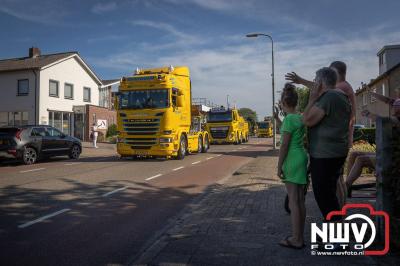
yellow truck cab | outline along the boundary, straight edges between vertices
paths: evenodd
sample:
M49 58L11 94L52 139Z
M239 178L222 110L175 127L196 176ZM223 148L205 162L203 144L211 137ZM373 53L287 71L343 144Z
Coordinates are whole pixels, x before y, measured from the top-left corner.
M122 157L157 157L183 159L186 154L194 152L207 152L210 143L208 133L202 129L205 127L204 117L205 113L198 109L194 115L191 100L191 83L188 67L171 67L137 70L133 76L122 78L116 98L117 120L117 129L118 133L117 144L117 152Z
M260 121L262 122L257 122L257 137L272 137L273 135L272 125L271 121Z
M212 108L208 114L207 121L207 131L209 132L210 136L211 143L231 143L238 144L243 143L248 141L249 137L249 128L248 123L239 113L237 109L225 109L224 107Z

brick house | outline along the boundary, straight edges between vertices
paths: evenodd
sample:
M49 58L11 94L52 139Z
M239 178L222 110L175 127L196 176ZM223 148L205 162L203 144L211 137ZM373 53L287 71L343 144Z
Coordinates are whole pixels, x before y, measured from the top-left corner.
M388 45L390 46L385 46L379 51L377 55L379 58L379 76L372 80L367 84L363 84L356 92L356 102L357 106L356 115L356 124L361 124L367 127L374 127L375 125L373 121L362 116L361 113L364 110L368 110L373 113L386 117L391 115L391 107L384 103L375 99L370 93L371 91L388 97L395 98L400 96L400 45Z
M106 131L108 124L115 122L116 112L112 109L111 86L117 84L119 80L102 81L80 56L77 52L67 52L52 54L41 54L40 48L32 47L26 57L6 59L0 60L0 89L2 93L0 100L0 126L37 125L42 124L54 126L62 132L79 138L83 140L88 140L90 127L94 120L101 125L101 130Z

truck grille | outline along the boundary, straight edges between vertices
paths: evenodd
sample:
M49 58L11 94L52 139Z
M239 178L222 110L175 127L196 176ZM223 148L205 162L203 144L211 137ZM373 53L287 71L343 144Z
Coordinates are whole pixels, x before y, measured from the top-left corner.
M217 139L223 139L227 138L229 130L229 128L211 128L210 131L212 138Z
M145 119L123 119L123 124L124 130L127 134L128 135L155 135L159 132L160 122L160 118L149 118Z
M128 119L123 119L123 129L126 133L128 137L125 138L125 143L132 146L130 147L135 150L139 149L144 150L149 149L153 146L157 144L157 140L156 136L159 131L161 117L154 118Z

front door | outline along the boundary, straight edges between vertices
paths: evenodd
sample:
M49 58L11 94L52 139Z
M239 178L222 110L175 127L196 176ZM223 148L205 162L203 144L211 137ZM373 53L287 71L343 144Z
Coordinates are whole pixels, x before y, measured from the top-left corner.
M84 139L84 130L85 126L84 121L84 114L80 113L75 113L74 116L74 137L78 138L83 141Z

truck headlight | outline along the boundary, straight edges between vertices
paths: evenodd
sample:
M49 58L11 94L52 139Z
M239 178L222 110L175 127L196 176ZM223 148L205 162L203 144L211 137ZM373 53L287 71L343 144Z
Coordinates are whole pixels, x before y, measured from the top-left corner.
M172 142L172 138L159 138L159 142L162 143L171 143Z
M168 135L172 134L172 130L165 130L164 129L163 134Z

